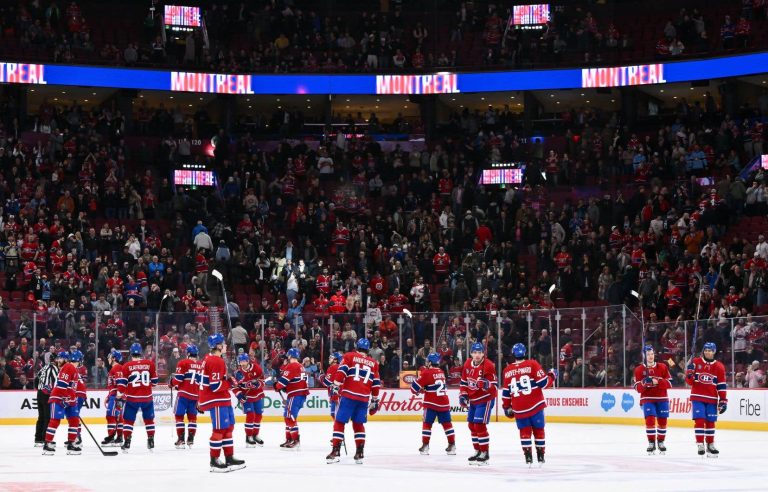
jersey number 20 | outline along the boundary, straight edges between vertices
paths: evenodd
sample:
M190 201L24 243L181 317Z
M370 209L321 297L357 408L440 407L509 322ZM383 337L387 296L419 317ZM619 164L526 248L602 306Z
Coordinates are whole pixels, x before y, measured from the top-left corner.
M150 386L151 380L149 371L133 371L130 378L131 380L131 386L133 387L146 386Z

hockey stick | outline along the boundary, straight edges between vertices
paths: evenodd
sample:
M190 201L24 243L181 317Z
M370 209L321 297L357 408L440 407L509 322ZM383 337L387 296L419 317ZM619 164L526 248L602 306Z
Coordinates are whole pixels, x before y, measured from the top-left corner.
M696 346L698 329L699 313L701 305L701 296L703 292L703 275L701 281L699 288L699 294L697 303L696 312L694 323L694 330L691 348L691 353L687 362L686 363L686 367L691 364L692 361L696 352ZM716 286L722 271L722 264L721 262L718 273L713 286L713 290Z
M115 451L104 451L101 447L98 442L93 435L88 427L82 419L79 420L83 428L85 428L88 433L103 456L117 456L119 452Z
M169 385L170 391L170 398L173 410L175 416L176 406L176 405L173 398L173 386ZM171 427L172 429L172 437L177 437L177 433L175 425Z

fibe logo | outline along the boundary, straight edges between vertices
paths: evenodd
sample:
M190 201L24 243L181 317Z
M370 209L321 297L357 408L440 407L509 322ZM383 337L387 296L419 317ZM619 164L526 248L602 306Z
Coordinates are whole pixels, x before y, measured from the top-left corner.
M739 401L739 415L759 417L762 415L761 411L761 407L759 403L753 403L747 398L740 398Z

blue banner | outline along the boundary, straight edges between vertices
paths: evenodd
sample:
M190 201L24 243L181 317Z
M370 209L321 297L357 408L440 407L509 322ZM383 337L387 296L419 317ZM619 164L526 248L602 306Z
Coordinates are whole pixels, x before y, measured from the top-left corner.
M124 68L115 68L0 62L0 83L70 86L81 86L223 94L254 94L269 95L292 94L324 94L413 95L592 88L649 85L684 82L695 80L744 76L768 72L768 52L698 60L592 68L465 73L443 72L420 74L353 75L271 74L230 74L168 71Z

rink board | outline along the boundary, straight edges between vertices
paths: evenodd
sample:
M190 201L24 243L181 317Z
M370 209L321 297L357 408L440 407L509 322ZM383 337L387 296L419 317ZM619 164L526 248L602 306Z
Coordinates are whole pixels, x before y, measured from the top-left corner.
M641 424L643 415L638 393L628 388L558 388L545 391L547 420L551 422L601 424ZM725 429L756 430L768 431L768 389L734 389L728 391L728 409L719 419L718 427ZM377 415L370 417L371 421L419 421L422 416L422 397L413 395L408 389L386 389L381 392L381 407ZM0 395L0 425L19 425L35 423L37 416L36 391L2 391ZM670 401L670 426L691 427L691 405L688 397L691 390L673 389L669 391ZM300 421L329 421L329 400L326 390L312 390L300 415ZM87 423L104 423L106 391L90 391L81 415ZM169 423L173 421L173 404L170 392L166 389L157 389L154 394L155 419L160 423ZM265 396L264 422L282 421L283 401L274 391L268 391ZM458 402L459 390L448 390L454 416L461 422L463 413ZM500 396L494 412L494 422L512 422L503 415ZM210 422L208 416L200 416L199 421ZM244 417L237 409L238 421L244 421ZM233 406L238 403L233 397Z

